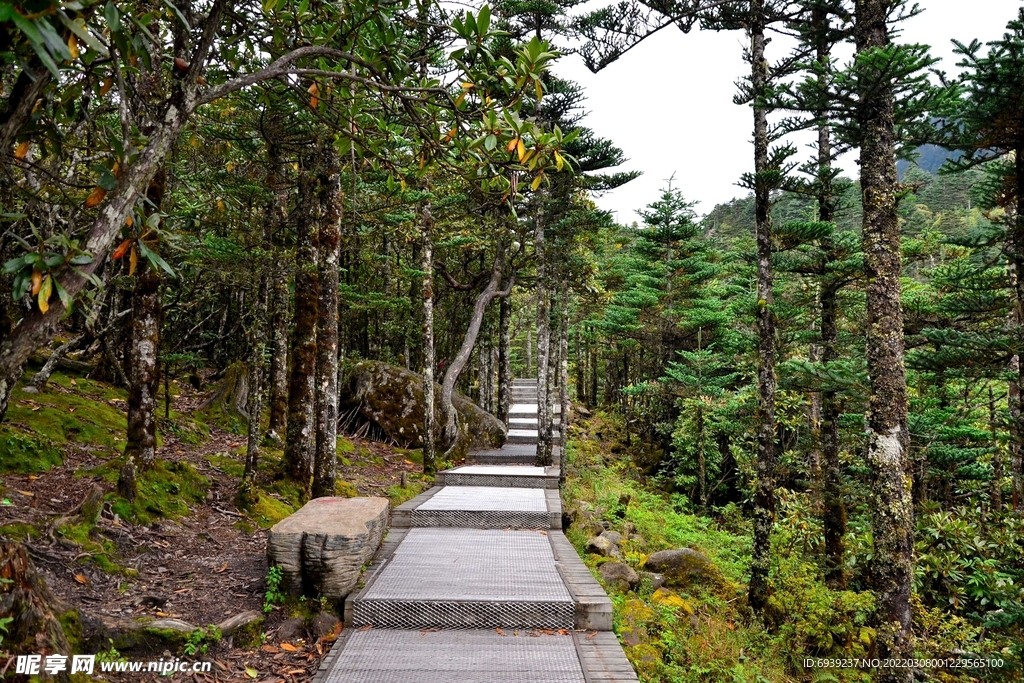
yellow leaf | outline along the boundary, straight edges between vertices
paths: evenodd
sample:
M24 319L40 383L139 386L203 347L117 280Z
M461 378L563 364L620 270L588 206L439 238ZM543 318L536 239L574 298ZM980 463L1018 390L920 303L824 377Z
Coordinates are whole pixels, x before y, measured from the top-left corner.
M77 574L72 578L78 583L82 585L87 585L88 581L86 577L82 574Z
M218 199L216 205L218 210L223 212L227 208L225 203L222 199Z
M506 148L509 153L513 152L516 148L517 144L517 139L514 139L510 140Z
M524 160L526 151L525 146L521 138L517 140L517 147L516 145L518 156L521 163Z
M536 93L538 102L543 98L543 87L541 82L539 79L535 81Z
M33 492L22 490L18 490L18 492L24 496L29 497L34 497L35 494Z
M466 92L464 91L456 98L455 102L455 106L458 108L462 103L464 101L466 96Z
M539 174L533 181L531 184L531 189L535 191L538 189L542 181L543 175Z
M129 276L133 275L137 267L138 259L138 253L133 243L130 251L129 260L130 265Z
M318 107L319 97L319 89L318 84L314 82L309 88L308 92L310 95L310 104L311 108L315 109Z
M128 216L126 219L126 224L128 227L132 227L134 222L132 216Z
M68 39L67 44L72 59L78 59L80 55L79 49L76 37L73 33Z
M49 308L49 300L52 293L53 286L53 281L51 276L47 275L43 281L37 296L37 301L40 311L45 314Z
M234 170L235 166L234 162L228 162L226 165L226 169L228 172L232 172Z
M461 86L463 89L468 90L473 88L474 84L470 82L463 82Z
M564 161L562 156L556 151L554 154L556 162L556 167L558 171L562 171L564 165Z
M30 148L30 141L23 141L16 149L14 155L16 159L21 160L25 159L27 155Z
M253 679L257 678L259 674L258 670L252 667L246 667L245 672L248 677Z
M85 208L91 208L96 206L102 202L108 191L97 185L87 198L85 204Z
M402 192L405 192L407 187L406 182L403 178L400 182L400 185Z
M41 288L42 282L42 274L38 267L34 267L33 272L31 278L31 282L32 286L31 293L32 296L36 296Z
M298 652L299 648L291 644L283 641L280 645L280 649L290 652Z
M113 81L113 77L107 77L103 82L99 90L99 94L101 97L106 95L112 87Z

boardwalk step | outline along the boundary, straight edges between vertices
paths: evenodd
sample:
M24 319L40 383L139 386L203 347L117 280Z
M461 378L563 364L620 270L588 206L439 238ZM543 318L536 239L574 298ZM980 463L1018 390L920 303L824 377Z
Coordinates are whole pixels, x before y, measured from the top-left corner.
M458 527L480 529L561 529L561 505L558 491L549 489L478 487L460 487L435 487L395 509L392 516L392 526L396 528L411 527Z
M510 632L503 636L494 630L450 631L374 630L347 632L336 647L340 649L334 664L334 673L325 676L324 683L501 683L584 683L585 679L574 636L569 635L522 632L517 636Z
M376 628L441 628L462 629L485 628L572 628L575 621L574 602L560 576L547 535L534 531L495 531L468 529L438 529L416 528L409 530L393 555L374 575L367 587L352 601L351 622L354 627L372 626Z
M494 465L467 465L438 473L435 478L435 484L439 486L486 486L526 488L543 488L558 489L559 469L553 466L547 468L517 465Z

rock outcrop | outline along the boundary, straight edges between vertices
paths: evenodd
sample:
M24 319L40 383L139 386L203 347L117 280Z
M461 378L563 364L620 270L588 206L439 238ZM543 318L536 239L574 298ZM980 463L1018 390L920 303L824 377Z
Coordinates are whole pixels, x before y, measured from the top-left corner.
M283 587L290 592L326 598L337 603L350 593L358 581L361 568L372 557L380 543L387 524L389 501L383 498L345 498L325 497L312 500L296 512L273 526L267 540L268 562L282 569Z
M378 425L388 437L404 447L417 448L422 446L424 416L423 407L423 380L421 375L404 369L376 361L363 361L354 365L347 374L347 381L340 386L339 415L354 410L365 419ZM459 458L471 449L500 448L506 441L506 427L495 417L481 409L457 391L452 398L460 422L460 438L453 453ZM440 438L440 431L443 421L438 399L435 409L436 437ZM435 384L435 396L439 397L441 388Z

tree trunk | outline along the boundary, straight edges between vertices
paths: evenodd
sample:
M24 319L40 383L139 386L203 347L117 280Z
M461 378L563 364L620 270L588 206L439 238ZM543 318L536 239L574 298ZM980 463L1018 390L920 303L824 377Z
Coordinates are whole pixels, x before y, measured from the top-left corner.
M137 277L132 302L133 313L127 422L127 441L118 483L118 491L127 500L134 501L137 489L137 474L151 467L156 457L156 429L155 416L159 381L158 364L160 305L159 291L161 278L156 270L145 263Z
M457 412L454 407L452 396L456 384L471 355L478 336L487 307L494 298L509 296L513 285L511 277L507 289L503 291L499 289L504 267L504 245L499 244L496 248L496 254L490 279L486 287L477 297L467 330L460 348L451 362L447 367L441 385L441 406L444 423L442 427L442 442L447 453L451 453L458 443L459 429Z
M37 393L42 391L60 362L67 354L83 345L90 337L89 333L83 332L67 341L54 351L51 354L41 369L31 379L28 386L32 387Z
M271 322L272 348L271 352L270 377L269 417L267 433L270 438L279 442L286 431L288 408L288 335L289 313L288 288L288 269L284 263L279 262L272 265L273 289L273 311ZM280 251L275 248L275 253L280 256Z
M536 292L537 304L537 365L538 417L538 439L535 466L550 466L552 462L552 413L549 369L550 365L550 329L551 305L547 274L545 234L544 192L537 194L537 207L535 219L535 249L537 276Z
M845 566L845 536L847 528L847 517L842 488L842 465L839 455L839 416L841 411L836 391L825 391L820 394L821 407L820 440L824 469L821 488L823 516L826 583L833 589L844 590L848 584ZM819 287L819 305L821 317L821 359L826 365L838 359L837 298L839 283L826 274L828 263L836 259L834 240L829 236L823 242L822 276L825 280ZM836 199L833 184L833 160L831 130L824 112L820 112L818 126L818 174L817 185L818 221L834 223ZM816 31L816 59L823 70L828 68L831 56L830 17L822 8L815 8L812 17ZM827 74L820 75L820 85L824 87Z
M1024 453L1024 447L1020 438L1024 433L1020 431L1021 425L1021 388L1019 355L1015 355L1011 358L1010 369L1014 374L1013 378L1008 383L1008 403L1010 411L1010 422L1016 433L1010 444L1013 491L1011 495L1011 502L1013 510L1020 510L1024 502L1024 476L1022 476L1022 453Z
M770 593L768 581L771 563L771 533L775 518L775 494L774 481L776 465L775 430L775 340L773 296L771 203L769 181L763 176L768 169L768 134L767 113L762 101L768 85L768 65L765 56L765 20L763 0L754 0L751 4L750 38L751 81L753 93L755 167L755 199L757 258L758 377L759 399L757 411L757 481L754 496L754 532L748 600L755 613L762 614L767 604Z
M1015 150L1016 204L1011 240L1012 254L1013 281L1015 286L1016 304L1015 308L1017 345L1015 381L1011 385L1011 417L1014 434L1012 449L1013 509L1018 510L1024 509L1024 464L1021 459L1024 452L1024 410L1021 405L1022 395L1021 389L1024 388L1024 363L1020 362L1021 355L1024 351L1024 146Z
M561 289L561 298L559 340L559 393L560 419L558 444L564 457L567 435L567 420L569 399L568 388L568 344L569 312L568 288L563 281ZM566 468L562 468L563 473Z
M499 336L498 359L498 397L497 418L504 423L507 428L511 403L511 333L510 329L511 307L511 296L500 299L499 305Z
M334 495L337 469L338 375L338 305L340 226L343 214L343 199L340 182L340 163L333 149L324 151L323 175L320 183L323 194L321 202L323 216L318 230L319 266L319 289L316 349L316 447L312 494L314 498Z
M910 599L913 576L913 514L908 456L907 399L901 295L901 255L896 193L897 179L895 160L894 97L892 82L882 74L873 78L868 74L871 89L861 93L859 119L863 125L860 157L863 210L862 246L864 254L867 320L866 351L870 388L868 409L867 462L872 471L874 551L869 571L876 600L877 656L883 660L913 656ZM888 15L893 3L889 0L857 0L854 30L857 50L862 54L889 45ZM877 680L886 682L911 681L911 668L884 667L878 671Z
M528 324L526 330L525 357L525 376L529 378L533 376L533 347L532 326Z
M423 444L423 460L424 474L432 476L436 473L435 417L435 382L434 378L435 366L434 329L433 254L433 244L432 235L433 221L431 205L428 201L422 210L421 242L421 260L420 269L424 273L422 287L423 323L423 353L424 421Z
M265 362L269 300L272 274L277 268L273 258L273 240L275 229L283 223L286 206L286 193L282 190L283 180L280 176L281 161L280 148L271 140L267 140L269 168L267 184L274 194L268 202L264 212L262 241L256 264L260 276L254 304L253 322L250 330L249 393L246 409L248 420L246 461L237 496L238 506L245 508L255 504L258 500L256 482L261 436L261 418L263 410Z
M296 229L297 250L296 255L294 312L290 346L288 414L285 446L282 464L284 476L299 484L304 492L308 492L315 448L315 409L316 341L318 314L319 282L317 272L317 244L316 227L319 222L318 182L320 178L319 161L315 152L305 156L300 174L299 214Z

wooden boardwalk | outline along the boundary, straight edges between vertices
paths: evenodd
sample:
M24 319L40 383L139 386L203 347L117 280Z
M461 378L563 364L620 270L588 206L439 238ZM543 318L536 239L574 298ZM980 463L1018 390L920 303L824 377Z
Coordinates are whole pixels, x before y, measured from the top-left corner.
M612 630L612 603L562 532L557 467L537 468L532 465L536 450L536 382L516 379L513 388L514 444L470 454L468 465L437 474L434 487L393 510L391 529L357 591L345 601L345 630L323 662L313 683L626 683L638 680Z

